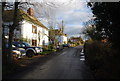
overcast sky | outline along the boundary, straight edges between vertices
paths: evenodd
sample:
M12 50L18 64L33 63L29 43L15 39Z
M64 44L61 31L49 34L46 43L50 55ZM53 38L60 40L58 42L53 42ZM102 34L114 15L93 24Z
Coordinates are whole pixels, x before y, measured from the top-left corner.
M66 6L61 9L61 13L57 15L57 17L60 21L60 18L62 20L63 19L65 23L65 33L66 33L70 36L78 36L79 34L80 32L81 34L81 29L83 26L83 22L88 21L92 16L91 10L87 7L87 3L86 2L82 2L79 0L74 0L74 2L69 5L71 6Z
M92 13L90 9L90 8L87 7L87 2L82 0L59 0L59 3L58 0L46 0L47 2L49 1L55 3L53 4L57 4L57 7L56 8L52 8L51 11L53 12L50 12L51 17L53 17L52 21L53 20L55 20L59 22L63 20L64 22L65 27L64 32L65 33L69 36L67 37L75 36L79 36L80 34L78 33L81 33L81 29L85 26L83 26L83 22L87 21L91 19L93 14ZM46 26L48 25L44 22L47 21L44 17L43 20L40 21L43 22ZM50 9L51 8L47 8L49 11ZM46 8L42 8L45 10Z

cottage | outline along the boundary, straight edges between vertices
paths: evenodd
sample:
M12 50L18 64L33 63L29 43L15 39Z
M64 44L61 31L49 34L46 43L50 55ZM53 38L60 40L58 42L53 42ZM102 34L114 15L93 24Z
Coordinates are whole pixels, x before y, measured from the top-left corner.
M68 38L67 39L67 34L65 34L62 32L60 31L62 30L56 29L52 30L49 31L49 36L53 37L52 36L54 35L55 36L54 40L57 44L58 45L67 44Z
M18 9L18 13L16 14L18 14L17 18L18 24L14 32L13 42L14 41L22 41L27 42L33 46L39 46L48 45L49 41L48 38L49 32L48 28L43 25L38 19L34 17L34 14L33 9L29 8L26 13L25 11L24 11L20 9ZM4 25L6 25L12 24L13 16L13 14L14 10L6 10L4 13L3 17L4 17L3 21L5 22ZM7 25L6 27L4 33L5 31L5 37L8 37L9 31L9 29Z
M71 42L75 44L79 45L83 44L83 41L81 37L72 37L68 40Z
M59 44L62 45L63 44L67 44L68 39L67 38L67 34L60 34L62 35L57 35L56 38L57 39Z

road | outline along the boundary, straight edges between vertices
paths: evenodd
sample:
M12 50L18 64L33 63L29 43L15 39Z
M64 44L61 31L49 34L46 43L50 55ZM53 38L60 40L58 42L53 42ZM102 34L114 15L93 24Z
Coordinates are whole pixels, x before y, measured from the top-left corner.
M19 72L18 74L11 78L14 79L93 79L92 73L91 72L89 68L85 65L84 60L84 56L79 55L81 54L81 52L82 46L77 46L79 47L70 48L66 48L61 51L61 52L55 54L57 55L53 55L52 58L47 57L46 61L41 64L42 63L38 63L38 64L34 66L33 64L31 67L31 69L27 70L23 72ZM33 66L35 68L32 68Z

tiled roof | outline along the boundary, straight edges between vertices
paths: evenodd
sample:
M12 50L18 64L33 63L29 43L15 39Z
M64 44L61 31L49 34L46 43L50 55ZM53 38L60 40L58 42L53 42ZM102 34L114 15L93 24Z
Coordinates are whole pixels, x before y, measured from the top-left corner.
M20 9L18 9L18 13L17 20L18 22L24 20L31 22L34 24L38 25L46 29L49 29L43 25L38 19L33 16L31 16L26 12ZM5 12L4 10L3 17L3 21L5 22L9 22L13 21L14 11L15 10L6 10Z
M68 35L63 33L59 30L57 29L53 29L55 30L49 30L49 33L54 33L55 35L66 36Z

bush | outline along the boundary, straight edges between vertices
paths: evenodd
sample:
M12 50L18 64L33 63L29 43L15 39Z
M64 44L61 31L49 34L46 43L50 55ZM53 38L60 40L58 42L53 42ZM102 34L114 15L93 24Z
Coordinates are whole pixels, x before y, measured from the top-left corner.
M84 49L86 62L94 72L96 77L99 78L118 78L120 70L119 71L120 66L119 65L119 61L120 61L118 57L117 59L118 53L115 49L113 49L111 48L111 44L109 43L103 43L99 41L95 41L93 42L89 42L85 43Z
M50 52L53 48L54 49L52 45L50 45L52 44L48 45L48 50L50 50Z

